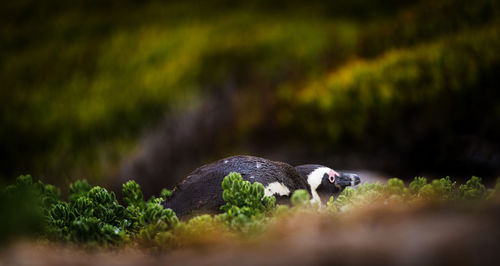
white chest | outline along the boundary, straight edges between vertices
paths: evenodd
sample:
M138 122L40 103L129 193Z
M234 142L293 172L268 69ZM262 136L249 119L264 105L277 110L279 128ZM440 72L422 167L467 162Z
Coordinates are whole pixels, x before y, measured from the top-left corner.
M265 187L264 193L265 191L265 196L271 196L275 195L284 196L289 196L291 190L282 183L278 182L274 182L269 184Z

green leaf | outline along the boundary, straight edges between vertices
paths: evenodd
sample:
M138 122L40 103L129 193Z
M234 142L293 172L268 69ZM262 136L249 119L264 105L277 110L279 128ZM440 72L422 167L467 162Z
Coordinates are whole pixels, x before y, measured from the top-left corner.
M142 192L140 186L134 181L129 181L122 185L124 186L122 192L123 196L123 200L127 205L131 206L135 206L139 207L144 208L144 200Z
M467 182L459 187L459 197L466 200L477 200L486 198L487 194L487 191L485 187L481 182L481 178L474 176L472 176Z
M293 192L291 199L292 205L295 206L305 205L305 204L309 203L310 198L309 194L306 190L300 189Z

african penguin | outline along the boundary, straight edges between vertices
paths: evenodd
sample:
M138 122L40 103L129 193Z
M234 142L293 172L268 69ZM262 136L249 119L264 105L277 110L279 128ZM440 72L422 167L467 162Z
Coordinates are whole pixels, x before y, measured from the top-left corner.
M323 203L327 202L329 200L330 196L338 194L347 186L354 186L360 183L360 179L357 174L338 172L325 166L313 164L309 164L307 165L300 165L295 167L295 170L299 172L302 177L306 178L310 191L312 197L312 201Z
M313 201L323 203L333 194L341 191L347 186L357 185L361 180L356 174L339 173L327 167L319 165L304 165L293 167L289 164L252 156L239 155L222 159L213 163L202 166L192 172L174 188L173 195L165 202L165 207L173 209L178 217L202 213L220 213L220 207L225 204L222 195L223 190L221 185L225 176L232 172L239 172L245 181L258 182L264 184L266 196L274 195L280 204L289 204L289 198L295 190L304 189L310 193Z

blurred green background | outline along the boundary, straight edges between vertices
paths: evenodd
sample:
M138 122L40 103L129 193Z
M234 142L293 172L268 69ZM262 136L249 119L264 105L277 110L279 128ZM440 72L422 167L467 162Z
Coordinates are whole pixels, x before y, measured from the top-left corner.
M25 172L49 182L63 184L75 179L86 178L97 184L114 184L130 178L138 180L145 189L154 192L173 185L195 167L222 157L238 153L247 153L286 161L293 164L316 162L342 168L368 168L404 178L419 175L451 175L467 177L473 174L489 178L500 175L500 95L498 77L500 66L500 2L487 0L375 1L203 1L19 0L0 3L0 178L6 182Z

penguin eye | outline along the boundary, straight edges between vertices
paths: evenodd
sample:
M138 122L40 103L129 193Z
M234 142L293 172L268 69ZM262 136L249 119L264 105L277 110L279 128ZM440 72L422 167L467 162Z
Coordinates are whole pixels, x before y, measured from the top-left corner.
M328 180L329 178L330 183L334 183L335 181L335 175L337 175L337 173L333 170L331 170L328 175L329 175Z

